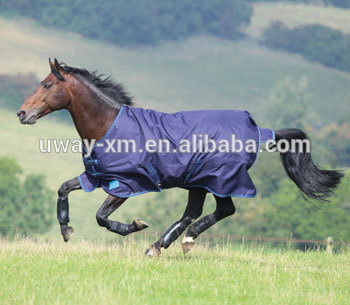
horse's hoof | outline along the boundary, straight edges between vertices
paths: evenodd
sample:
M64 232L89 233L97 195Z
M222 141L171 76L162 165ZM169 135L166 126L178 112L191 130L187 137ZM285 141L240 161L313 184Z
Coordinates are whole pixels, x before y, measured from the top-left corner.
M160 249L159 249L152 245L151 247L146 250L145 255L149 256L150 257L155 257L160 255L161 253Z
M192 249L194 246L195 245L193 237L187 237L185 236L182 242L183 253L185 254L192 250Z
M62 233L63 238L65 242L68 242L71 237L72 236L74 232L74 228L69 226L67 226Z
M149 225L144 221L138 218L137 218L133 220L133 223L140 231L149 227Z

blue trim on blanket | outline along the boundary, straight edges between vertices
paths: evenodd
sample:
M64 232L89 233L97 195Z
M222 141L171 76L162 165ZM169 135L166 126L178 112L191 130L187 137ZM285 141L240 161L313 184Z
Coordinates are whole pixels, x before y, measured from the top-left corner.
M257 196L257 193L256 193L253 195L247 195L229 194L219 194L213 191L208 187L199 185L187 185L182 187L187 188L192 188L190 187L199 188L203 188L210 192L211 193L217 196L222 198L229 197L249 198L253 198Z
M275 131L272 129L268 129L270 130L272 134L272 138L267 140L267 141L261 141L261 143L265 143L268 141L273 140L275 141Z
M219 194L213 191L208 187L203 186L199 185L181 185L177 187L184 188L192 188L190 187L197 188L201 188L205 189L211 193L221 198L230 197L249 198L253 198L257 196L257 193L253 195L249 195L229 194ZM123 195L117 194L116 196L123 198L133 197L136 196L151 192L160 192L163 190L161 189L158 191L152 191L154 190L148 191L148 190L140 192L134 193L132 193L128 195Z
M151 164L150 162L146 164L146 168L148 171L155 184L156 184L160 183L160 179L158 174L156 170L152 164L152 162Z
M94 148L98 142L99 143L103 141L107 138L108 138L109 135L112 131L116 125L120 117L123 112L124 108L124 105L122 105L114 121L106 133L100 140L95 143Z
M93 147L91 151L92 152L95 147L96 149L96 144L97 144L105 140L109 135L115 127L123 111L125 106L123 105L122 105L118 113L118 114L106 133L101 139L94 143ZM85 156L86 152L86 149L83 142L82 148L83 146L83 152Z
M115 196L119 197L124 198L132 197L140 195L151 192L160 192L163 190L161 189L157 190L159 191L147 191L149 190L133 193L132 193L128 195L122 195L118 194Z
M273 129L269 129L272 131L273 137L272 139L275 141L275 131Z
M97 187L98 186L94 187L94 189L90 190L89 190L85 188L80 176L78 178L80 185L84 191L90 193L88 192L93 192Z
M201 161L201 157L199 157L196 161L194 165L187 175L185 179L185 182L187 182L190 177L195 171L198 167Z
M260 151L261 143L261 134L259 126L257 126L258 130L258 145L256 155L254 162L255 163L258 157Z

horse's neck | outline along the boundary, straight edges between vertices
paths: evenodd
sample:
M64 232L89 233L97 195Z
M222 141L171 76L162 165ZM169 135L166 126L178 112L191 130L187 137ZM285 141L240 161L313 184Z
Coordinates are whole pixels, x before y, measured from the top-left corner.
M72 98L69 109L76 128L82 140L83 139L92 140L92 139L99 140L104 136L113 122L119 110L116 108L103 101L95 94L85 86L76 86L72 91Z

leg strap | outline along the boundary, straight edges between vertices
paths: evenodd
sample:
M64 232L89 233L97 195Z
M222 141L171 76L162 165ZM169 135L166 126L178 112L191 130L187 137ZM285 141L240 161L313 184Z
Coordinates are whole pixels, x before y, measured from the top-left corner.
M206 230L217 222L216 218L214 214L211 214L204 217L191 225L188 230L186 234L186 236L190 237L197 238L199 234Z
M68 224L70 220L69 217L69 209L68 198L59 197L57 203L57 218L60 224Z
M188 226L192 221L192 218L188 217L185 217L184 219L174 224L169 231L166 232L161 239L160 246L165 248L165 249L169 247L171 243L175 241L182 233Z
M109 227L106 228L110 231L121 235L124 236L128 235L130 233L136 231L132 229L135 229L133 224L124 224L117 221L109 221Z

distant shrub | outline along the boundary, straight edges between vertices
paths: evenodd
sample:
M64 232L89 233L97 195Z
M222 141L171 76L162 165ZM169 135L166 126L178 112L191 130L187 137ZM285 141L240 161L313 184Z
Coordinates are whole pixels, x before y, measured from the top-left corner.
M132 0L128 1L98 0L57 1L41 0L26 1L22 0L14 0L10 1L0 0L0 9L14 11L21 15L35 19L45 26L52 26L59 29L77 32L87 37L106 41L125 46L144 45L153 45L165 40L176 40L207 33L217 36L234 39L240 36L240 27L249 24L253 12L250 4L245 0L180 0L176 1L170 0Z
M339 123L334 122L326 126L320 131L319 136L319 141L324 149L326 154L326 158L331 165L335 167L350 167L350 124L347 120L343 122Z
M306 59L320 63L328 67L330 67L345 71L350 71L350 35L342 33L341 31L332 29L321 25L305 25L297 27L293 29L288 29L282 22L275 22L263 32L262 44L274 49L281 49L286 51L303 55Z
M295 185L286 179L280 180L279 191L273 193L267 198L263 199L260 204L264 207L261 211L261 214L256 215L255 220L249 229L260 236L273 236L286 237L291 235L295 238L304 239L324 240L328 236L333 236L338 240L350 241L349 221L350 221L348 191L350 184L350 178L346 176L336 193L331 199L329 203L320 203L306 202L296 190ZM314 206L319 206L319 210Z
M43 175L28 175L22 180L19 176L21 169L17 163L12 159L2 157L0 160L0 235L13 236L17 233L28 235L39 233L44 233L48 231L52 225L53 221L54 206L53 193L45 186Z

